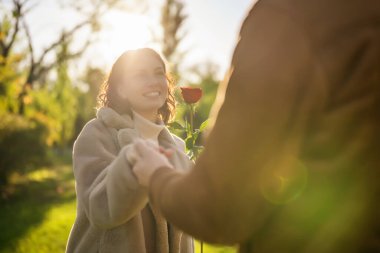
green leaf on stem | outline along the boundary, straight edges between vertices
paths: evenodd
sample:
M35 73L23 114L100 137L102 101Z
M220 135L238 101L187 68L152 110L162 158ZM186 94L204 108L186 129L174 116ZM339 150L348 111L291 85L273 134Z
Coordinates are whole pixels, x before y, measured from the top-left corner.
M208 125L209 121L209 119L206 120L201 124L199 129L201 133L202 132L205 130Z
M193 142L195 145L195 142L198 138L200 131L199 129L195 129L193 133Z
M188 136L185 140L186 145L186 149L188 150L192 150L194 146L194 141L195 143L193 136Z
M187 136L191 135L192 133L191 134L192 130L191 128L192 128L190 123L186 121L186 128L185 126L186 130Z
M169 128L179 130L183 130L186 128L179 123L175 121L173 122L172 122L168 124Z

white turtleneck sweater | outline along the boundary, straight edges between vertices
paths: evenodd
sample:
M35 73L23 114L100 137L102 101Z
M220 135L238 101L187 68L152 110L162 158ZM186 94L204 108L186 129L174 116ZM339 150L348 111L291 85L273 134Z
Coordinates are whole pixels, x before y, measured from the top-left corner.
M158 144L158 136L160 133L165 127L165 125L161 123L162 124L156 124L145 118L139 114L137 112L133 111L133 119L136 130L137 130L142 138L147 140L151 140Z
M142 139L148 140L152 143L158 147L158 137L160 133L165 127L165 125L161 123L162 124L156 124L145 118L139 114L137 112L133 111L133 119L135 128L139 134ZM126 153L127 160L132 164L134 164L137 158L136 152L133 147Z

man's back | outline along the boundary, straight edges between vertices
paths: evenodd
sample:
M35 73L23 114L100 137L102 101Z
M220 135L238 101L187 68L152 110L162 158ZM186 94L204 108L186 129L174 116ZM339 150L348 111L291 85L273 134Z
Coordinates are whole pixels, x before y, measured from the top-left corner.
M207 140L205 149L191 173L185 176L161 169L152 178L151 191L152 199L168 219L186 232L210 242L223 243L239 243L241 252L314 252L319 253L348 252L380 252L379 196L380 192L377 180L380 173L380 1L376 0L261 0L255 5L242 26L241 37L233 56L232 67L233 71L228 82L224 102L218 113L214 127Z
M270 9L269 13L276 13L290 17L289 25L294 25L291 29L298 29L310 51L307 59L303 59L306 67L297 80L301 82L296 89L289 91L298 93L292 101L284 101L293 104L289 113L288 131L282 132L283 142L293 143L295 150L288 152L295 157L285 159L298 160L286 169L286 161L283 168L274 167L271 173L279 175L285 183L284 190L273 190L273 181L261 187L267 199L277 205L268 222L263 227L252 234L251 246L259 252L380 252L380 241L379 206L377 198L380 194L376 179L380 174L380 42L380 1L345 1L290 1L264 0L256 6L258 12ZM294 55L294 59L272 59L285 64L298 64L293 61L303 57ZM259 22L245 25L252 28L251 34L255 37L254 28L260 26ZM267 15L267 22L276 22L276 16ZM294 38L282 41L285 49ZM249 45L245 48L240 48L240 53L249 52ZM239 54L235 54L234 62L239 62ZM270 87L266 96L271 96ZM292 194L296 195L293 200L289 198Z

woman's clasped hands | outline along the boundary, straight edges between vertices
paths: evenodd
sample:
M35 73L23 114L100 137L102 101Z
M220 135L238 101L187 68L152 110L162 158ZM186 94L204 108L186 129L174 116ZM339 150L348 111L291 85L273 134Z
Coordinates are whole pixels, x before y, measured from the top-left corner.
M138 139L132 144L131 148L126 151L127 160L131 163L133 167L133 171L139 182L143 186L148 186L150 181L151 177L157 169L164 167L174 169L172 164L168 160L172 155L174 151L171 149L166 149L160 146L152 140L148 140Z

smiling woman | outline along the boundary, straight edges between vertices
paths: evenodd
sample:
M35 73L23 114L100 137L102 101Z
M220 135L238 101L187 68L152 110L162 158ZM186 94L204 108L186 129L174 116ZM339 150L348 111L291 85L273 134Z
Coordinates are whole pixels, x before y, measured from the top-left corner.
M141 48L134 50L128 50L119 56L113 65L109 75L99 96L99 107L96 118L88 122L82 130L74 144L73 153L73 165L76 184L78 207L76 220L71 231L66 253L77 252L155 252L159 253L170 252L193 253L193 243L192 239L167 222L150 204L146 189L136 178L132 172L133 158L136 154L133 144L138 139L147 141L156 147L161 146L173 150L172 156L164 159L165 164L179 170L188 170L192 164L185 153L185 143L178 137L170 133L166 125L174 110L175 101L172 92L172 82L167 76L165 62L157 52L149 48Z

